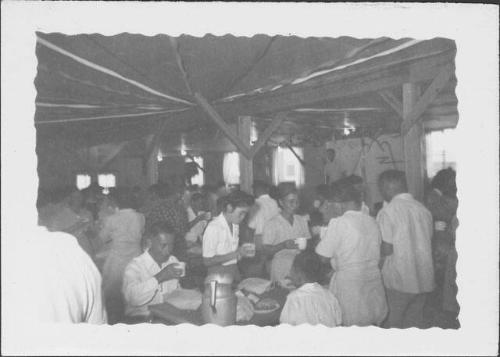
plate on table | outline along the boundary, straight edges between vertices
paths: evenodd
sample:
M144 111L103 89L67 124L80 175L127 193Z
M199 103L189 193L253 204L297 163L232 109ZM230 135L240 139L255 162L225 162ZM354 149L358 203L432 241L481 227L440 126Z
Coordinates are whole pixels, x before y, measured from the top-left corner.
M280 308L280 304L275 300L270 298L264 298L257 302L254 306L254 313L259 314L265 314L273 312L279 309Z

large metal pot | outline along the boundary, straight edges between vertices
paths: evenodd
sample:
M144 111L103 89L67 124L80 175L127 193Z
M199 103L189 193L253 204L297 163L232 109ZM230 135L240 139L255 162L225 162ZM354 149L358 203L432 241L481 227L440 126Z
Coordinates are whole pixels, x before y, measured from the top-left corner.
M237 302L237 298L232 288L233 276L230 274L209 274L205 280L205 287L202 302L201 309L204 322L216 324L222 326L226 326L235 324L236 320Z

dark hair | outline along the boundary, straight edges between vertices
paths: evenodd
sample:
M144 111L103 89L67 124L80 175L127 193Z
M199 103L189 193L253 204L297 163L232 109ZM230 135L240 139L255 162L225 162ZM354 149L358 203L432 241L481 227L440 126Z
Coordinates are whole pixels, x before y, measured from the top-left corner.
M401 186L402 188L407 189L407 183L405 174L403 171L390 169L383 172L379 175L378 180L379 183L395 183Z
M202 193L196 192L194 193L193 193L191 197L191 201L199 201L204 199L205 197Z
M269 188L269 196L275 200L277 201L279 198L279 191L277 187L273 185Z
M136 208L136 203L134 197L134 196L131 191L131 190L124 188L117 188L112 194L112 199L120 209L132 208Z
M311 251L303 251L295 256L293 263L293 267L298 271L303 273L306 279L311 282L317 282L321 277L322 268L322 264L317 254Z
M230 204L233 208L240 207L245 207L253 205L254 201L254 197L242 191L235 191L231 193L218 199L217 202L218 207L223 211Z
M332 185L331 199L336 202L352 202L361 203L361 195L359 191L355 188L353 184L347 181L343 181L336 184Z
M153 192L163 199L168 197L171 195L172 191L170 187L167 183L158 183L160 184L156 184L156 186Z
M431 187L438 189L445 194L455 196L456 194L456 182L455 184L456 176L456 172L451 167L444 169L440 170L434 177L431 182Z
M252 188L253 186L254 191L260 191L268 193L269 191L269 184L261 180L254 180Z
M159 222L151 225L148 229L146 233L146 237L151 238L157 236L162 233L166 233L176 235L175 229L172 226L165 222Z
M325 151L328 152L333 152L333 154L336 154L336 152L333 148L329 148Z
M330 196L331 190L330 186L326 184L321 184L315 187L315 192L316 194L324 197L327 198Z
M294 193L297 194L298 192L296 187L295 182L283 182L278 185L279 199L283 199L284 198L290 194Z
M349 176L345 177L345 181L346 181L354 185L363 184L363 178L357 175L352 174Z

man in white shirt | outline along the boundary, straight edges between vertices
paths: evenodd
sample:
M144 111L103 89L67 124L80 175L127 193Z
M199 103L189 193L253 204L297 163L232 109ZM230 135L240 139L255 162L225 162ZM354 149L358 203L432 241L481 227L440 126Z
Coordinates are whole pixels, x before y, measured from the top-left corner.
M336 160L336 153L334 149L330 148L327 151L327 158L326 163L324 168L325 182L326 184L330 184L344 177L345 175L345 171L342 166L339 160Z
M150 305L163 303L166 296L180 287L178 279L183 275L183 269L179 266L177 258L171 255L174 247L175 235L174 230L164 223L157 223L152 226L148 235L148 249L141 255L133 259L128 265L125 270L122 289L125 302L125 312L126 316L149 316L148 306Z
M67 233L59 232L49 232L45 227L37 227L34 232L19 241L19 251L23 252L22 266L20 267L19 286L21 295L18 301L23 308L15 313L19 324L35 322L54 323L80 323L107 324L107 316L104 305L101 287L101 277L97 268L89 256L79 245L76 238ZM26 303L22 303L24 299L30 300Z
M384 327L422 327L423 319L423 310L428 292L434 291L434 271L432 258L431 243L433 230L431 213L426 209L424 205L414 199L407 191L407 185L404 172L393 170L388 170L379 175L379 188L382 196L387 203L378 214L377 219L382 235L381 255L382 259L382 273L389 306L389 314Z

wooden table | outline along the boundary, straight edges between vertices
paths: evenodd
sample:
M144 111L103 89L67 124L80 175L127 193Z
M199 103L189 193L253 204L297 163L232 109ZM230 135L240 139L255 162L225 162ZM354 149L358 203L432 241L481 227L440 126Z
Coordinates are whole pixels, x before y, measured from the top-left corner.
M171 325L184 323L188 323L200 326L204 324L200 308L196 310L181 310L168 303L161 303L163 304L151 305L149 307L154 323L163 323ZM289 291L283 288L277 287L259 296L261 298L272 298L279 302L280 306L278 310L265 314L254 314L251 320L238 322L235 324L238 325L275 326L279 324L279 318L284 304Z

